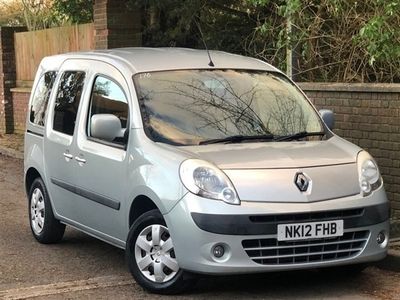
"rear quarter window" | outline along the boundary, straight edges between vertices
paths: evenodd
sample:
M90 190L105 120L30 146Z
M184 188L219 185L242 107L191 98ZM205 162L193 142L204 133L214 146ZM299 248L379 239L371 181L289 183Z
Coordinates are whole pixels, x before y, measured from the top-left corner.
M57 71L51 71L47 72L41 76L34 92L30 108L30 116L29 118L31 123L41 126L45 126L45 116L47 111L48 103L53 86L55 80L57 76Z

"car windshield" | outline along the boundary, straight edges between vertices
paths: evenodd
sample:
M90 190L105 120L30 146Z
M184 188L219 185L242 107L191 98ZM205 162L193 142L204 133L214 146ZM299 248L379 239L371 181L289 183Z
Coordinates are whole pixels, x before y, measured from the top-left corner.
M324 131L319 118L313 108L300 91L287 79L278 73L246 70L177 70L135 74L134 80L141 108L143 122L146 133L153 141L177 145L198 145L207 141L238 136L253 137L250 141L254 141L257 136L261 138L266 136L281 137L300 133L319 133Z

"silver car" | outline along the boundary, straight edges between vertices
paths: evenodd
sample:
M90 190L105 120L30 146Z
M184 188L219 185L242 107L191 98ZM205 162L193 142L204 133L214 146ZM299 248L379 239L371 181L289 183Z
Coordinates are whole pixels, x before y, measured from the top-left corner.
M182 292L194 283L198 274L234 274L331 267L341 267L348 271L361 271L366 263L383 259L387 254L389 227L389 205L377 164L367 152L335 135L331 130L334 122L332 112L327 110L317 111L300 89L279 70L260 60L217 51L207 51L173 48L128 48L59 55L45 58L40 64L32 90L25 133L25 186L28 197L30 223L33 235L41 243L55 243L63 238L65 224L125 250L130 271L137 282L151 292L168 294Z

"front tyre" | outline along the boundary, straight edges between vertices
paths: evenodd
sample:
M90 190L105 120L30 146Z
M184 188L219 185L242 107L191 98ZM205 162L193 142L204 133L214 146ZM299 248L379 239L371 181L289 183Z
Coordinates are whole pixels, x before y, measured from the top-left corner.
M172 239L165 222L161 214L158 210L151 210L138 218L134 223L129 231L126 248L126 256L128 265L131 273L134 278L142 287L151 292L161 294L175 294L182 293L194 284L195 280L194 275L188 273L179 268L174 251Z
M45 244L57 243L62 239L65 229L65 225L60 223L54 216L49 196L43 180L40 178L36 178L33 182L29 192L29 216L31 231L38 242Z

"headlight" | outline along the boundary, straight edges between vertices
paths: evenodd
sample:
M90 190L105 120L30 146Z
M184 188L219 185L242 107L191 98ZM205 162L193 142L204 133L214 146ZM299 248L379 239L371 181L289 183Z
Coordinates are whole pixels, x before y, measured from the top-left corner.
M359 179L361 191L364 196L366 196L370 194L380 186L382 182L380 173L378 167L376 163L373 159L366 151L363 151L358 154L357 161L359 173Z
M214 165L205 161L196 159L190 159L183 162L180 167L180 173L181 181L188 190L194 194L207 198L221 200L227 203L239 205L240 201L236 191L228 177L220 169Z

